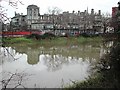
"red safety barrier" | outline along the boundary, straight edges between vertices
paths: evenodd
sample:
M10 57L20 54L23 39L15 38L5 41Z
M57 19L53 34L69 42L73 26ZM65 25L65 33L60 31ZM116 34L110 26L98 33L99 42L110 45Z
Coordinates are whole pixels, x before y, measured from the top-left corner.
M30 35L31 33L32 32L24 31L12 32L7 31L2 33L4 35Z
M32 34L36 34L40 35L44 33L41 31L14 31L16 32L10 31L3 31L5 32L0 32L0 35L2 35L6 37L19 37Z

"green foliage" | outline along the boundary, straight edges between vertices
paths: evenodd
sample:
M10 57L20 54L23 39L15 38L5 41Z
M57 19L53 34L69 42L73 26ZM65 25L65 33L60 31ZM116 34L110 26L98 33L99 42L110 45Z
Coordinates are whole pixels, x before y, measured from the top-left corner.
M46 33L42 35L35 34L27 35L26 38L31 38L39 40L44 39L51 39L57 36L53 35L55 34L50 33Z
M119 17L120 16L120 12L118 12L116 16Z
M104 77L101 75L103 74L97 73L96 76L87 78L86 80L81 82L77 82L72 85L70 85L64 88L67 88L65 89L74 88L103 88L104 82Z

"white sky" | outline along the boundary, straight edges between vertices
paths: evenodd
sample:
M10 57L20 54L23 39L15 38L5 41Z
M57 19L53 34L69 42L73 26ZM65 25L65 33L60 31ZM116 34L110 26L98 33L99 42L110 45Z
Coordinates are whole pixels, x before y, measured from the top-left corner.
M78 10L82 11L86 10L88 6L89 13L90 12L92 8L96 11L94 12L98 12L98 10L101 10L102 13L106 13L107 12L111 14L112 10L112 7L117 6L119 6L116 4L120 1L118 0L20 0L24 5L19 4L18 7L18 9L16 9L12 7L9 6L7 2L2 1L1 4L3 6L8 9L7 13L8 17L13 17L14 15L15 10L18 13L23 13L25 16L27 12L27 6L33 4L38 6L39 8L40 6L40 14L42 14L47 13L48 9L48 7L57 7L61 9L63 11L67 11L72 12L74 10L76 13Z

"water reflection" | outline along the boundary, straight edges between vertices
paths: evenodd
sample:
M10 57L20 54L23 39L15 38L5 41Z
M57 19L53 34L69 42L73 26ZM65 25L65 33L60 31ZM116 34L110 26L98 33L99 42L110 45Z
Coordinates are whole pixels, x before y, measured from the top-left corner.
M111 47L112 42L107 42L107 45L106 43L96 44L97 43L90 44L63 46L55 46L48 48L40 46L34 47L28 47L14 46L3 48L2 46L0 49L0 58L2 58L2 66L0 62L0 67L3 67L3 71L15 72L16 70L23 71L25 70L27 74L33 74L35 75L31 76L30 80L23 85L26 85L28 87L34 87L34 84L36 84L38 88L41 87L60 87L61 85L61 80L63 80L65 84L70 83L70 80L83 80L90 75L90 72L91 66L95 64L99 59L103 55L107 52L109 47Z
M28 61L27 59L28 64L29 64L33 65L38 63L39 61L39 52L37 52L34 50L28 49L29 51L28 50L26 54L28 55Z
M47 66L47 70L50 71L55 71L61 69L63 64L67 65L72 64L80 64L82 60L82 58L78 58L80 59L69 57L65 57L61 55L53 55L53 56L48 54L44 55L45 54L40 55L40 63L42 61L45 63L43 64Z
M37 64L39 61L39 56L42 54L47 55L45 54L51 55L50 59L56 60L58 55L62 55L63 56L62 58L64 59L68 57L75 58L79 59L80 56L84 61L87 57L88 58L91 60L94 59L98 59L99 57L99 55L100 51L98 51L102 48L98 47L94 47L93 49L92 45L80 45L78 46L76 47L78 48L72 48L75 46L69 47L54 47L56 46L49 48L39 47L36 49L29 47L28 47L25 49L24 49L20 47L14 47L17 52L23 53L27 54L28 59L27 60L28 63L32 65Z

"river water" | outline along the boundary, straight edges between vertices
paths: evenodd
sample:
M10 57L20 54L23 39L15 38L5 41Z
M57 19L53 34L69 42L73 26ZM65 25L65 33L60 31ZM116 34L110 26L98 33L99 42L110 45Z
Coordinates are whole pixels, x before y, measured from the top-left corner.
M8 84L7 85L8 88L12 88L16 87L23 88L23 87L30 88L61 88L67 85L69 85L73 83L75 81L82 81L87 79L91 74L92 76L93 71L92 67L94 67L102 56L107 52L108 52L109 48L112 44L112 42L102 43L103 42L99 43L89 43L77 45L69 45L46 47L38 45L36 46L29 46L25 47L22 45L6 47L0 47L0 56L1 60L0 65L0 72L1 70L0 76L1 80L8 80L12 75L12 78ZM3 84L2 88L5 84L5 83L1 83Z

